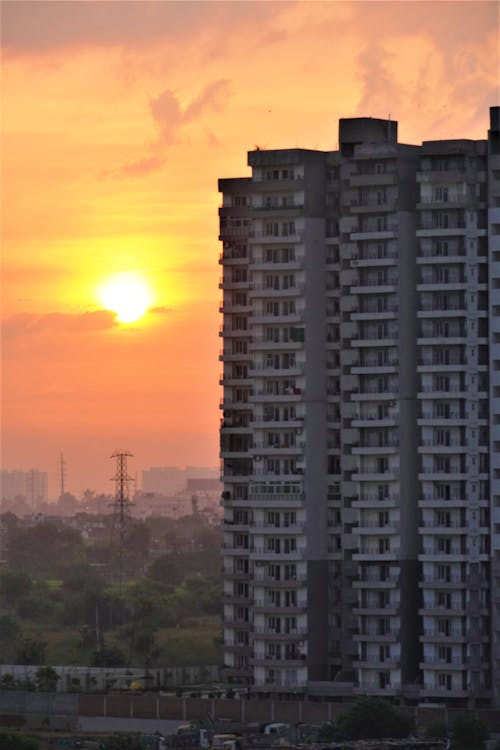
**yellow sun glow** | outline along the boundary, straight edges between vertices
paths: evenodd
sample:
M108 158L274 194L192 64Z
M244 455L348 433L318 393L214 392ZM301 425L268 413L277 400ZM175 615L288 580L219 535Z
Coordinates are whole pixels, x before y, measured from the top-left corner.
M142 317L152 303L153 297L151 289L143 279L136 274L121 274L114 276L103 284L99 289L98 296L102 305L107 309L115 312L119 321L123 323L133 322Z

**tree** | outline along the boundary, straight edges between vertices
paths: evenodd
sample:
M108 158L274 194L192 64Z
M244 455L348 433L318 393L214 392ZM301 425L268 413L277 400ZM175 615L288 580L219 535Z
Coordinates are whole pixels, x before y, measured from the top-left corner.
M32 593L30 594L24 595L18 599L16 610L17 614L22 618L38 620L50 614L54 608L53 603L43 595Z
M455 750L482 750L484 743L489 738L489 732L484 723L480 720L469 716L464 715L457 718L454 722L452 728L452 748Z
M18 688L18 684L13 674L9 673L4 673L0 679L0 690L14 690Z
M0 641L12 641L16 639L19 635L21 631L20 624L16 618L9 614L5 614L0 616Z
M95 667L121 667L126 666L126 657L123 651L118 646L106 646L92 654L91 661L91 665Z
M9 733L0 731L0 747L3 750L39 750L40 746L39 741L33 737L29 737L25 735L16 733Z
M43 666L38 668L35 674L35 683L37 690L47 692L54 692L57 687L57 683L60 679L59 675L53 667L49 666Z
M447 738L448 734L446 721L442 720L435 720L427 725L425 732L426 737L431 738L435 738L440 737Z
M405 738L413 731L414 725L413 719L408 715L398 710L385 700L373 697L364 697L357 700L351 708L339 716L336 725L339 740L391 738Z
M330 743L335 741L337 734L337 732L334 724L330 722L321 725L319 729L318 736L318 742L325 743Z
M115 734L102 740L100 744L100 750L144 750L144 745L140 737L136 735L120 733L119 734Z
M155 559L149 566L147 570L147 576L153 580L167 586L174 586L180 584L182 581L182 574L177 561L177 556L172 554L165 554Z
M14 603L20 597L29 593L32 586L32 581L29 575L23 572L7 568L0 573L0 589L2 596L7 603L10 604Z
M43 665L45 661L46 647L46 643L38 639L26 638L19 644L16 655L15 664L30 665Z

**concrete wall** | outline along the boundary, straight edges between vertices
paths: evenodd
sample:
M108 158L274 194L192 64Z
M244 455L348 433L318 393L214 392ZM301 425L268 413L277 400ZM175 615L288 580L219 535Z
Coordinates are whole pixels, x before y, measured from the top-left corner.
M63 729L75 729L77 717L111 717L133 719L187 721L210 717L238 721L259 722L282 721L296 724L300 722L316 724L332 721L352 704L339 702L248 700L232 699L182 699L154 694L138 696L126 695L29 693L3 690L0 694L0 717L24 715L26 725L56 727ZM420 728L436 721L446 721L450 727L457 718L467 713L481 719L491 731L500 732L500 712L493 710L467 711L463 709L449 709L442 706L433 709L421 707L405 709L416 718Z

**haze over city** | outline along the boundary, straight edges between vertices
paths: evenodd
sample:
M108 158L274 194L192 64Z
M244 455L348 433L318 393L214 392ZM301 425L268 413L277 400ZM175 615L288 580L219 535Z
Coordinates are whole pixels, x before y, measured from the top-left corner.
M67 488L79 494L86 486L110 492L113 465L109 457L118 446L133 451L137 469L165 465L216 465L218 460L219 351L218 176L250 174L241 168L248 149L296 147L330 150L337 148L337 122L340 117L372 116L399 120L399 140L407 144L442 138L484 138L488 127L488 107L498 101L498 5L494 2L224 2L2 2L2 108L3 112L2 299L2 468L37 468L48 472L51 489L57 486L59 453L63 450L68 467ZM130 311L128 300L142 297L142 307Z

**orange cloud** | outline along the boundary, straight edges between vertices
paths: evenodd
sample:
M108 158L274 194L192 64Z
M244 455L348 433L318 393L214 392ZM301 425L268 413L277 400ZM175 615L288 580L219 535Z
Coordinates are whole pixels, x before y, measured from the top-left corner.
M21 313L7 318L2 324L4 339L23 336L34 336L44 332L53 332L69 334L87 333L109 329L117 325L116 313L105 310L98 310L79 314L59 313L55 312L42 315L35 315L28 313Z

